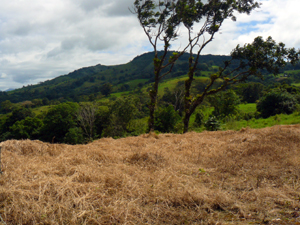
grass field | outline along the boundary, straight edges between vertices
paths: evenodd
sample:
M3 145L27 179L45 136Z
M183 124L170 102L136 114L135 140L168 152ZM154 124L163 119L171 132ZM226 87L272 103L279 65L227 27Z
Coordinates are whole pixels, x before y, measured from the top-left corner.
M37 116L48 111L49 109L53 107L54 106L48 105L46 106L42 106L35 108L32 109L32 110L35 114Z
M282 126L253 130L249 128L238 131L226 131L179 134L152 134L115 140L111 138L101 139L87 145L79 145L75 146L45 143L38 141L10 141L2 142L2 167L3 173L0 177L0 214L6 224L206 224L300 224L300 202L300 153L299 149L300 137L300 125L295 126Z
M256 104L254 103L249 103L247 104L240 104L239 106L239 110L245 113L249 113L253 112L253 114L256 110Z

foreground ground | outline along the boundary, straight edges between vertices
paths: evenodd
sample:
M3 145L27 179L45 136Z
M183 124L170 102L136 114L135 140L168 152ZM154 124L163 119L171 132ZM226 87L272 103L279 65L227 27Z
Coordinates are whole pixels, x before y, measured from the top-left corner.
M146 135L115 140L111 139L102 139L87 145L79 145L75 146L43 143L39 141L7 141L2 143L2 167L3 173L0 177L0 216L6 224L300 224L300 125L293 126L278 126L258 130L244 129L237 131L229 131L177 134Z

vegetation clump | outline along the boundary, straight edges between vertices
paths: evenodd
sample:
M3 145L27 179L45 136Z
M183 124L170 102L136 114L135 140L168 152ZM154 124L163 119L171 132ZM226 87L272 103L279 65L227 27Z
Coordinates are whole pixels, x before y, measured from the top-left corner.
M281 91L275 90L268 93L260 99L257 105L257 111L260 112L260 113L263 118L267 118L274 115L283 113L288 114L290 114L294 112L298 103L296 97L291 94L285 91L283 92Z

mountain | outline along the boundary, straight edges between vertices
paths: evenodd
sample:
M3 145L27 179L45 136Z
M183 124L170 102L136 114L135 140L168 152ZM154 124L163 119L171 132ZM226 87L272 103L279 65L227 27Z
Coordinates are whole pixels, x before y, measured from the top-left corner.
M7 100L9 100L14 103L28 100L48 98L49 100L62 99L77 101L83 96L96 95L100 93L102 85L109 82L113 88L113 92L126 91L131 90L139 86L140 87L145 84L153 82L153 52L149 52L136 57L126 64L111 66L107 66L99 64L94 66L82 68L65 75L34 85L29 85L22 88L6 92L0 92L0 102ZM200 57L200 64L199 66L204 68L204 70L212 69L212 66L222 66L224 60L228 60L229 56L223 56L205 55ZM177 62L172 71L165 79L168 79L184 75L186 73L188 66L188 54L184 54ZM169 53L171 56L172 52Z
M7 91L5 92L16 90L14 88L10 88L4 91Z
M154 52L149 52L136 57L128 63L120 65L108 66L99 64L94 66L82 68L65 75L34 85L29 85L22 88L10 91L0 92L0 102L7 100L9 100L14 103L21 102L28 100L39 99L59 100L78 101L89 98L91 96L101 95L102 87L104 84L109 83L112 87L112 92L120 92L129 91L153 82L153 62ZM196 72L196 76L201 76L210 74L212 72L217 71L219 66L223 66L223 62L230 59L230 56L210 55L202 55L199 60L198 71ZM163 79L170 79L184 75L188 69L188 62L189 54L186 53L177 61L171 73ZM167 54L171 55L172 51Z

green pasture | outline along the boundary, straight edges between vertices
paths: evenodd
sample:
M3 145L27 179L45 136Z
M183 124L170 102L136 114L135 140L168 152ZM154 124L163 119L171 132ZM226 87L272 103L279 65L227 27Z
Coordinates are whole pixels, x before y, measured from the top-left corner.
M255 112L256 110L256 104L254 103L250 103L246 104L240 104L239 106L239 110L244 113L248 113Z
M47 106L42 106L35 108L32 109L33 113L35 113L36 117L37 116L48 111L51 107L54 107L51 105L45 105Z
M224 124L223 125L223 129L226 130L239 130L242 128L250 127L249 128L257 129L274 126L275 125L285 125L300 124L300 115L299 111L289 115L284 114L280 114L264 119L263 118L255 119L247 120L249 121L243 120L238 121L236 120L229 120Z

